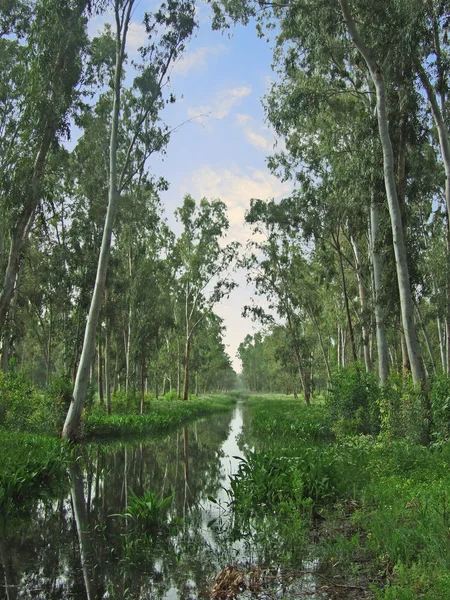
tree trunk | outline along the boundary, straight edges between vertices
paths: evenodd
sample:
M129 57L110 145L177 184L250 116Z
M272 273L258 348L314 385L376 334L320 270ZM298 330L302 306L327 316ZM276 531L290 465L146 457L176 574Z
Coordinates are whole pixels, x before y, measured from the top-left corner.
M341 248L338 236L334 236L334 234L332 234L335 246L338 256L339 264L340 268L341 278L343 289L344 303L351 344L353 359L356 363L358 361L355 339L349 305L348 297L345 274L342 256Z
M444 327L438 315L437 320L437 326L439 343L442 371L443 373L447 373L447 366L446 345L446 338L445 340L446 335Z
M49 327L47 343L47 358L46 381L46 385L48 386L50 382L51 376L52 349L52 345L53 341L52 339L53 331L53 316L52 305L50 302L49 309Z
M129 267L130 289L129 291L130 295L129 301L128 322L128 327L126 339L126 349L125 347L126 354L125 358L126 362L126 370L125 389L125 393L128 394L129 390L130 368L131 337L132 329L132 305L131 292L132 270L132 252L130 247L129 252Z
M378 248L379 226L379 209L374 199L372 198L370 209L370 251L372 262L373 290L377 345L379 378L382 386L384 386L389 376L389 353L383 311L380 300L380 296L382 291L381 266L381 257Z
M103 364L102 345L101 334L98 341L98 386L99 402L100 406L104 406L104 401L103 378Z
M341 329L339 324L338 323L337 334L337 359L338 367L342 367L341 351L342 353L341 346Z
M191 346L190 337L188 332L186 337L185 358L185 366L184 377L183 396L183 400L188 400L189 394L189 388L190 366L190 352Z
M47 118L47 123L38 153L34 164L33 173L27 199L19 216L11 236L11 242L7 266L5 272L3 287L0 297L0 337L2 336L11 302L14 294L16 279L19 271L23 249L32 227L34 221L35 211L40 199L41 184L45 169L46 162L51 143L55 135L56 127L53 114Z
M177 341L177 399L181 399L181 364L180 347L180 343L178 338Z
M110 336L110 321L107 317L106 321L105 336L105 380L106 402L106 406L107 414L110 415L111 413L111 382L110 378L111 372L111 359Z
M95 284L85 333L83 347L74 388L73 396L64 425L62 433L62 438L73 439L78 438L81 417L88 385L89 371L95 348L95 334L104 290L111 243L112 230L119 197L118 191L117 160L118 131L121 94L121 82L127 30L132 6L130 2L125 20L122 40L120 29L116 35L116 60L114 78L114 91L111 132L109 152L110 160L108 203Z
M198 376L198 372L196 372L195 375L195 392L194 392L196 397L200 396L199 395L199 391Z
M371 372L373 368L371 360L369 344L369 333L367 325L367 318L369 313L367 303L366 291L362 275L358 249L355 240L351 241L355 259L356 267L356 272L358 285L361 309L362 337L362 342L365 367L367 372Z
M376 90L377 104L377 112L380 138L383 152L384 178L389 208L397 273L403 327L405 332L411 366L412 377L415 384L421 386L425 381L425 375L420 346L414 321L414 307L412 298L404 237L400 209L398 200L394 170L394 160L391 140L389 132L385 93L385 86L382 73L370 51L361 38L349 9L348 0L340 0L341 9L349 32L357 49L364 59L367 65Z
M142 415L144 411L145 386L145 359L142 359L141 364L141 378L140 387L141 395L140 410L140 414Z
M310 315L316 330L318 337L320 347L323 355L325 365L327 371L328 379L331 379L331 371L330 364L328 358L323 341L320 327L318 322L311 309Z
M424 337L426 344L432 367L434 374L436 371L436 365L431 344L427 330L420 311L419 307L417 305L415 306L419 324L420 324Z
M441 155L446 177L445 182L445 195L447 218L447 353L447 366L446 371L450 374L450 140L448 132L448 128L444 118L443 111L445 108L445 99L443 94L441 98L442 110L439 106L434 89L423 67L420 63L417 68L419 77L426 92L432 110L433 116L438 133Z

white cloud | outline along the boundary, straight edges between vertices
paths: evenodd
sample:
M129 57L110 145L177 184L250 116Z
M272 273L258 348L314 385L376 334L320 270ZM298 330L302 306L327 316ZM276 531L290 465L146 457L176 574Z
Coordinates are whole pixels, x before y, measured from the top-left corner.
M133 54L137 53L138 49L145 44L148 39L148 36L145 28L143 24L135 22L131 22L128 30L127 37L127 51L129 54Z
M234 166L230 168L214 168L208 164L192 173L188 180L183 182L180 191L184 192L189 191L195 198L199 199L204 196L208 198L219 198L227 205L230 227L226 241L236 240L245 245L250 238L257 240L262 236L252 236L251 229L244 221L245 211L250 207L250 198L259 198L263 199L280 198L290 193L291 189L290 184L281 182L265 170L252 168L242 169ZM245 273L241 269L234 275L239 287L233 291L228 299L222 300L220 304L215 307L215 312L223 318L227 327L224 338L227 349L233 361L234 368L239 371L242 367L236 355L239 344L243 341L246 334L252 334L261 327L254 324L249 318L243 319L242 314L243 305L251 304L251 298L254 292L253 285L247 283ZM258 304L265 307L267 302L258 296Z
M267 127L263 126L259 128L259 131L254 129L253 120L249 115L243 114L236 114L236 124L241 127L248 142L256 148L267 153L273 150L274 143L274 139Z
M244 98L251 94L252 90L251 86L243 86L230 89L217 95L214 110L216 118L221 119L228 115L231 111L234 105Z
M291 185L280 181L269 173L259 169L250 168L245 171L236 167L232 169L215 169L207 164L195 171L187 182L183 182L183 193L188 191L195 197L219 198L226 204L230 223L228 238L239 241L244 244L251 238L251 229L244 221L245 211L250 207L250 199L255 198L266 199L283 197L291 192Z
M225 45L220 44L216 46L203 46L191 52L188 51L174 66L172 72L182 76L186 75L193 70L200 71L206 68L209 57L219 55L228 51Z
M217 93L212 103L208 105L188 108L187 113L190 118L201 116L199 120L207 129L210 129L210 120L213 119L220 120L229 115L235 105L241 101L242 99L251 94L252 90L251 86L240 86Z

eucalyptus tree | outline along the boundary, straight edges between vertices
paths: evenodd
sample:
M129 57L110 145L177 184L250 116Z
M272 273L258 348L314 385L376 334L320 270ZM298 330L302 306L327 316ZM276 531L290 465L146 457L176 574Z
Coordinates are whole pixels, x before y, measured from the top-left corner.
M447 277L446 330L447 346L446 350L447 362L446 371L450 372L450 208L450 139L448 131L448 107L449 87L448 83L450 50L448 42L448 27L450 11L450 2L431 0L418 7L416 29L421 42L418 46L415 56L415 68L428 100L436 127L442 162L445 173L445 205L447 217Z
M388 123L389 95L392 86L399 84L398 76L402 76L406 88L411 88L412 74L412 61L419 41L415 32L416 12L423 8L423 2L395 3L382 8L364 0L353 3L352 8L347 0L322 0L312 3L305 0L297 2L270 2L263 0L244 2L240 0L212 1L215 12L217 26L226 25L226 13L233 19L248 23L251 17L259 19L260 27L276 20L280 32L277 39L279 47L286 41L289 49L284 65L287 70L294 64L299 65L307 77L321 72L331 86L336 80L351 79L341 86L344 93L350 88L356 94L368 94L375 97L379 139L383 156L383 175L390 216L402 320L414 382L418 384L425 380L420 346L414 320L414 311L401 210L395 174L391 131Z
M29 236L40 200L49 155L68 133L68 120L78 96L77 86L83 71L83 56L87 46L86 25L86 14L91 4L86 0L74 0L62 4L52 0L43 0L32 4L11 2L2 16L2 34L15 34L0 38L2 61L2 96L0 104L2 142L0 146L1 167L0 172L0 202L3 219L2 236L3 251L7 259L1 266L3 283L0 292L0 338L3 336L6 321L15 290L24 246Z
M198 204L192 196L186 194L182 205L175 213L182 226L182 231L176 242L174 259L178 261L178 284L182 300L185 334L185 360L183 394L183 399L188 400L190 380L190 358L193 336L205 317L219 301L228 296L235 284L231 277L230 271L237 256L238 242L221 243L229 227L225 204L221 201L202 198Z
M82 352L75 382L73 398L65 422L62 435L67 438L76 438L89 379L89 370L95 348L95 334L103 296L116 209L121 195L153 153L161 151L168 142L168 131L160 125L160 113L165 104L163 90L169 76L171 64L182 54L195 26L195 3L190 0L170 0L167 4L163 3L156 13L145 13L144 22L149 41L140 49L141 62L134 67L137 71L131 91L133 99L129 117L130 125L124 140L119 138L119 125L123 117L122 106L127 36L136 0L115 0L113 7L115 22L115 63L112 77L109 82L112 96L112 104L109 133L108 202L95 282L84 339Z
M248 271L248 278L254 285L257 294L266 298L268 305L267 310L260 306L246 307L244 315L249 312L265 324L275 324L273 312L286 323L286 328L290 336L306 404L310 405L310 353L305 341L305 328L304 321L308 318L305 306L307 301L302 291L302 269L304 262L301 246L294 243L287 232L290 226L286 224L289 218L282 205L254 200L246 216L246 221L254 225L254 233L262 234L263 240L249 242L250 251L244 259L244 264Z

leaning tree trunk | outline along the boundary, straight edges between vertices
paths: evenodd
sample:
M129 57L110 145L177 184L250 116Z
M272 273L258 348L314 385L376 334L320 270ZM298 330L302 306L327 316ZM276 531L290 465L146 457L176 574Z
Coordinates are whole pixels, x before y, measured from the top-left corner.
M391 222L398 283L403 327L405 334L411 365L411 369L413 380L416 385L422 385L425 381L425 375L421 351L414 320L414 308L411 291L405 243L403 232L401 214L397 194L393 152L389 129L385 93L385 85L383 75L374 58L370 49L366 46L359 33L351 14L347 0L340 0L340 4L346 25L355 46L364 59L366 63L376 90L378 126L383 153L384 178Z
M81 418L89 380L89 370L95 350L95 334L104 292L114 219L119 197L118 188L117 165L117 155L118 133L121 93L121 83L127 28L130 17L132 3L130 3L124 26L122 39L118 29L116 39L116 61L114 79L114 93L110 142L109 152L110 156L110 163L108 204L98 264L96 277L80 361L77 372L72 400L67 414L62 433L63 438L74 439L78 437Z

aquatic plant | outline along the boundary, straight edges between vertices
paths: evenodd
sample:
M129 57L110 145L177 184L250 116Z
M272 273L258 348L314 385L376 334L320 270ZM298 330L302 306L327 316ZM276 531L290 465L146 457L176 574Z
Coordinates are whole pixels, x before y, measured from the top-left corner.
M122 516L132 519L139 528L153 530L161 527L167 524L168 512L173 500L173 494L165 498L161 498L148 489L142 496L137 495L133 490L130 490L128 498L128 505L123 512Z

